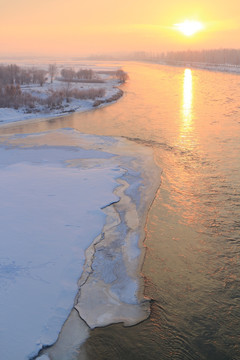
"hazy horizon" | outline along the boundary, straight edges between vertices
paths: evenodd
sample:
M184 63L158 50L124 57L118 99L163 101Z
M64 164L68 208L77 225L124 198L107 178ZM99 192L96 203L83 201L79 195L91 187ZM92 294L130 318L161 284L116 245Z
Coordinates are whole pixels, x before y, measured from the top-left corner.
M0 18L2 31L0 37L0 56L86 56L92 54L103 54L141 51L154 52L164 52L174 50L198 50L214 48L239 48L240 29L238 14L240 10L240 3L236 0L230 0L227 5L223 0L210 2L206 0L185 1L173 0L163 4L155 0L149 0L148 2L132 0L130 4L125 0L119 3L115 3L109 0L96 1L80 3L74 0L68 2L52 0L48 1L44 0L38 3L27 0L12 0L7 3L0 0L1 8ZM174 28L174 24L181 23L187 19L199 21L205 26L203 30L191 37L185 36Z

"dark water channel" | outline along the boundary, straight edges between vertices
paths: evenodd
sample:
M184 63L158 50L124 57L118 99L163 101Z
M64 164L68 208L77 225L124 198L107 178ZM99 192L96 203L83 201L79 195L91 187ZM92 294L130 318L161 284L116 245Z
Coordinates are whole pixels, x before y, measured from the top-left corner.
M50 120L1 128L1 133L30 133L67 127L75 128L82 132L104 135L124 136L154 149L156 161L163 170L162 183L148 216L146 242L147 252L142 272L145 277L145 294L153 299L151 317L146 321L134 327L126 328L119 324L93 330L84 347L87 359L152 359L166 360L171 359L188 360L240 360L240 145L240 76L238 75L144 64L127 63L122 65L130 76L130 81L122 87L126 95L118 102L108 107L86 113Z

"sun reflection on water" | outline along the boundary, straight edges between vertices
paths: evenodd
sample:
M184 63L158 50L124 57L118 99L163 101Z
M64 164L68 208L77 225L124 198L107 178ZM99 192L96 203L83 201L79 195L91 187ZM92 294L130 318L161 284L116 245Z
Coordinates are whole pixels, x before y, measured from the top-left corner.
M192 73L190 69L185 69L184 74L183 94L183 109L184 121L187 122L191 121L192 115Z
M192 104L193 102L193 84L192 71L189 69L185 69L184 73L183 88L183 96L181 112L182 114L182 121L180 129L180 136L181 142L185 145L191 145L193 140L191 136L191 135L193 128Z

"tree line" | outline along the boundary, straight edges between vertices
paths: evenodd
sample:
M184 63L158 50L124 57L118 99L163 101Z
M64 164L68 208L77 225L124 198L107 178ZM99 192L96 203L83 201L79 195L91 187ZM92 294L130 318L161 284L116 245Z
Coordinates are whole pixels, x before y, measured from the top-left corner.
M63 107L65 102L69 102L73 99L87 99L95 101L93 106L97 106L107 100L102 98L106 95L106 90L103 88L93 88L83 89L73 88L72 83L80 81L93 82L104 82L99 76L101 72L97 73L90 69L81 69L76 71L71 68L65 68L61 70L61 78L57 80L62 80L66 82L62 87L55 90L52 88L47 88L47 91L40 96L34 95L22 87L25 85L38 84L42 87L48 79L52 82L58 72L56 64L50 64L47 70L35 68L24 68L14 64L8 65L0 65L0 108L13 108L17 109L23 107L28 111L40 111L39 108L58 109ZM122 69L118 69L118 70L111 72L111 76L115 77L121 82L125 82L128 76ZM115 94L109 101L115 101ZM119 97L120 92L116 96Z
M49 89L47 91L43 96L35 96L22 88L23 85L38 84L41 86L48 80L47 74L49 74L49 78L52 84L54 78L56 75L58 70L56 64L50 64L47 70L40 69L32 67L33 68L25 68L14 64L8 65L0 65L0 108L13 108L17 109L24 106L29 111L37 111L37 107L52 109L61 108L64 101L70 102L72 98L84 100L85 99L94 100L97 98L102 98L105 94L105 89L101 88L80 89L74 88L69 83L57 90ZM63 69L61 73L69 80L73 80L74 74L80 78L85 78L89 79L94 77L93 71L89 69L85 70L80 70L76 73L73 69Z
M133 53L128 59L134 60L156 62L160 62L173 64L179 62L197 63L213 65L221 65L240 66L240 49L221 48L223 49L214 49L192 50L177 51L159 52L145 52L145 51Z
M18 66L14 64L9 64L11 65L0 65L0 84L3 85L17 85L15 84L21 85L38 84L41 86L44 84L47 79L46 76L48 72L48 71L42 69L32 68L23 68Z
M65 68L61 70L61 74L62 80L66 81L73 82L76 80L99 80L99 78L96 73L91 69L81 69L77 71L71 68Z
M69 82L79 82L83 81L90 82L104 82L104 81L100 79L99 74L106 74L111 75L117 79L121 82L125 82L128 78L128 74L121 69L119 69L115 71L102 71L96 72L91 69L80 69L77 71L71 68L65 68L61 70L61 80Z
M236 65L240 65L240 49L210 49L212 50L207 50L195 51L191 50L185 51L172 51L165 53L161 54L161 60L167 62L174 62L178 61L187 62L196 62L208 64L214 64L221 65L219 64Z

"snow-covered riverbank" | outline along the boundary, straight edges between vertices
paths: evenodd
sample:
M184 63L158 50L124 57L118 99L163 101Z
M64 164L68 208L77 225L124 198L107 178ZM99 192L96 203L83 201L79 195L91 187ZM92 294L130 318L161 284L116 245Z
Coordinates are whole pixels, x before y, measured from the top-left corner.
M0 125L18 121L34 119L47 118L65 115L74 112L82 112L111 103L119 99L124 93L118 88L119 84L119 80L113 77L104 75L99 75L103 81L99 83L75 82L71 82L67 85L64 81L54 80L52 84L49 80L42 86L33 84L21 86L21 92L28 93L37 98L45 98L53 92L66 90L66 87L80 91L94 91L102 89L103 95L94 99L77 99L71 96L68 101L64 100L61 105L50 108L42 105L37 105L31 109L24 107L20 107L17 109L7 107L3 108L0 107Z

